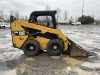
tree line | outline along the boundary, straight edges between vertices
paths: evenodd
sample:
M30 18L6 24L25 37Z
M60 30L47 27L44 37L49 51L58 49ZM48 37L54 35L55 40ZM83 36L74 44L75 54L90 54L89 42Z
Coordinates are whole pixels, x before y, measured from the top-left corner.
M83 24L90 24L95 22L95 21L94 17L83 15L79 17L76 17L74 21L74 18L72 16L69 18L68 19L68 14L67 10L64 10L63 15L63 19L62 16L62 12L60 8L56 8L57 12L56 17L56 21L65 20L63 21L68 21L69 19L69 24L71 24L73 22L77 22L77 21L82 23ZM5 14L3 10L0 10L0 19L4 20L5 22L9 22L10 20L10 16L13 15L16 19L23 20L28 20L28 17L26 16L22 16L19 12L19 11L10 10L9 13L10 14ZM44 18L45 22L46 20L50 20L50 17L41 17L39 18L41 23L42 22ZM51 10L50 6L47 5L45 9L46 10ZM96 20L96 22L97 22L97 21Z
M27 20L29 18L26 16L24 16L19 13L19 11L10 10L9 13L10 14L5 14L5 12L4 11L0 9L0 20L4 20L6 22L10 22L10 17L11 15L15 17L17 19L23 20Z

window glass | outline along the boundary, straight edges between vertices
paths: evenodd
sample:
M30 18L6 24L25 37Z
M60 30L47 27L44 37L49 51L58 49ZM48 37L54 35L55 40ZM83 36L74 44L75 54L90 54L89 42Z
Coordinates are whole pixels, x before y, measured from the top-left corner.
M49 27L53 27L52 18L51 16L40 16L38 17L37 18L38 24Z

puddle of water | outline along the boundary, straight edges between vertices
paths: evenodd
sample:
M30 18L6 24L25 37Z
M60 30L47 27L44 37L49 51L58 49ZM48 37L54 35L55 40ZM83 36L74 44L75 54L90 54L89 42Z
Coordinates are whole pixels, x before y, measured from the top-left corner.
M30 57L25 59L27 61L35 61L35 59Z
M77 68L77 65L80 65L84 63L84 61L76 60L78 59L68 57L64 57L63 59L65 62L70 64L71 66L71 70L75 70L73 69Z
M26 70L26 68L29 66L27 65L23 63L24 64L20 64L19 67L16 68L17 73L19 74L23 74Z
M14 70L9 70L2 72L0 72L0 75L17 75L16 72L15 68Z
M51 56L51 58L55 59L59 59L61 57L59 56Z

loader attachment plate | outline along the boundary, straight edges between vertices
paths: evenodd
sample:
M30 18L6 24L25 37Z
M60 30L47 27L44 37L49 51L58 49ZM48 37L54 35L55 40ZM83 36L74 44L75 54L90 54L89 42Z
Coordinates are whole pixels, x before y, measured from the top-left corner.
M90 56L90 53L85 50L81 47L68 38L67 37L69 44L70 44L68 50L67 51L69 55L69 56L74 57L79 57L80 56L81 57L86 56L84 57L89 56Z

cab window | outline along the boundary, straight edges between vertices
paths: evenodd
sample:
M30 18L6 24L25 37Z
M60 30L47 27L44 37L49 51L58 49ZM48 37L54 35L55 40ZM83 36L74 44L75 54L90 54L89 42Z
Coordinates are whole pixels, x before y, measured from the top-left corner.
M42 25L48 27L52 27L53 29L52 17L50 16L38 16L37 19L39 25Z

